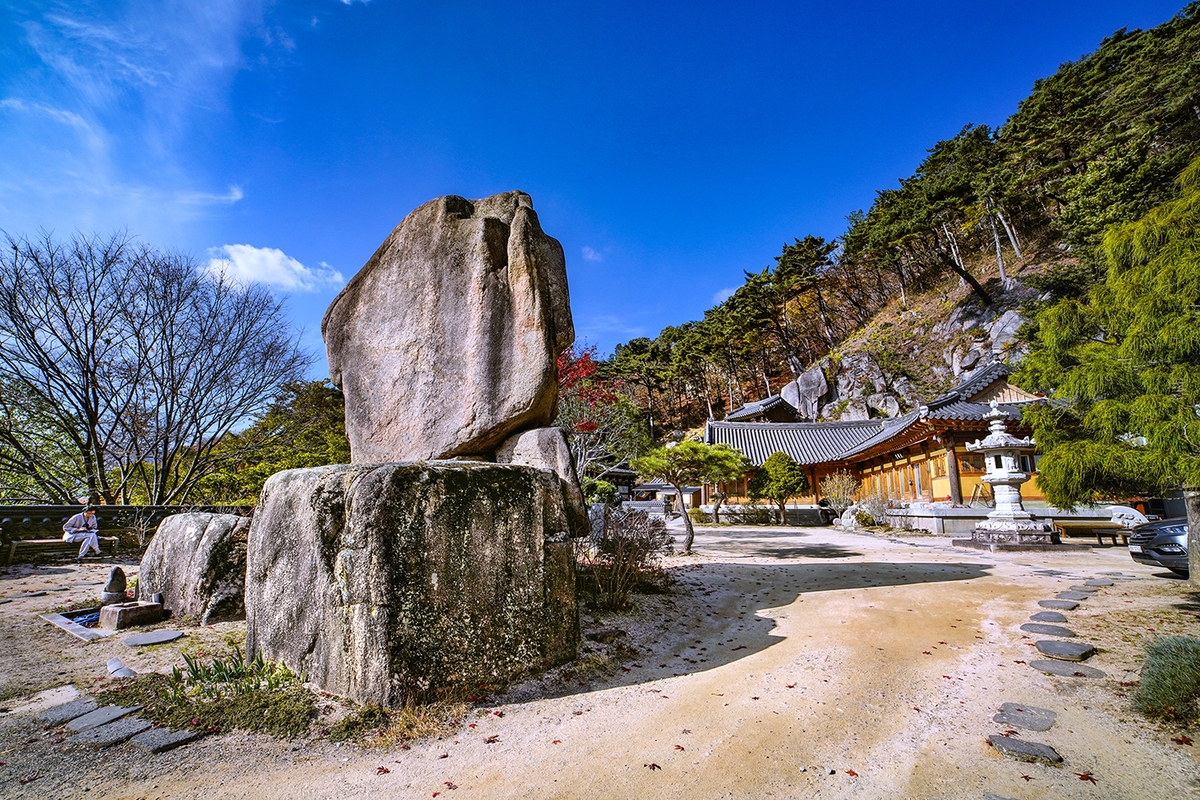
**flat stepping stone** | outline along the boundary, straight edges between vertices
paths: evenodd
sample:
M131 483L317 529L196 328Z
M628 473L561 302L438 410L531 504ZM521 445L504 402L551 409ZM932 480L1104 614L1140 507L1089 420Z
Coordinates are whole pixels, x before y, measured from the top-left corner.
M995 734L988 737L989 743L1007 757L1025 762L1055 765L1063 762L1062 757L1050 746L1034 742L1030 742L1015 738Z
M1068 621L1066 616L1061 613L1053 611L1042 611L1031 615L1030 620L1038 622L1057 623L1064 623Z
M1069 590L1073 592L1080 592L1087 593L1090 595L1100 591L1100 587L1096 586L1077 585L1069 587Z
M993 717L993 721L1001 724L1036 731L1046 731L1056 723L1056 712L1036 707L1006 702L1002 704L998 713Z
M10 599L18 599L31 598L44 596L48 593L45 591L33 591L35 592L30 592L15 594L10 596Z
M67 723L68 730L79 732L107 724L137 711L141 710L142 706L123 707L112 705L103 707L74 719Z
M1106 587L1115 585L1113 581L1101 579L1095 579L1091 580L1085 581L1085 585L1091 587Z
M1062 600L1073 601L1080 601L1090 599L1091 595L1085 592L1064 591L1056 594L1055 597Z
M1064 637L1076 637L1075 633L1067 628L1055 625L1040 623L1027 623L1020 626L1020 630L1041 635L1046 635Z
M138 647L165 643L177 640L183 636L183 632L170 630L163 630L159 631L152 631L131 636L123 640L124 644L131 647Z
M1092 667L1082 664L1053 660L1034 660L1028 665L1041 672L1052 674L1057 676L1066 677L1094 678L1098 679L1107 677L1106 673Z
M98 705L95 699L90 697L82 697L50 708L38 715L36 719L40 722L51 727L56 727L96 710Z
M103 748L112 746L125 741L151 727L151 722L136 716L129 716L87 730L78 734L72 738L71 743Z
M1045 608L1069 611L1074 610L1079 607L1079 603L1068 600L1056 599L1051 600L1042 600L1037 602L1039 606Z
M1095 647L1089 644L1078 642L1068 642L1053 640L1043 640L1035 643L1039 652L1052 658L1067 661L1077 662L1086 660L1095 654Z
M134 736L131 740L132 744L149 753L165 752L200 738L204 734L198 730L172 730L165 728L152 728Z

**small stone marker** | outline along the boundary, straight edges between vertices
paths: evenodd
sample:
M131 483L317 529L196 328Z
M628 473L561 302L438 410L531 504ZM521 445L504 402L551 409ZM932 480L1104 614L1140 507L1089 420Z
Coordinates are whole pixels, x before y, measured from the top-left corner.
M140 710L142 706L123 707L110 705L80 716L70 721L67 726L70 730L78 732L101 726L109 723Z
M122 641L129 647L138 647L165 643L174 641L183 636L182 631L164 630L152 631L131 636Z
M1078 642L1066 642L1054 640L1044 640L1036 642L1036 648L1043 654L1055 659L1077 662L1086 660L1095 654L1095 649L1092 645Z
M1110 580L1097 579L1085 581L1085 585L1091 587L1102 587L1113 586L1114 582Z
M1046 635L1064 637L1074 637L1077 635L1072 631L1061 626L1039 623L1027 623L1020 626L1020 630L1041 635Z
M1064 677L1101 678L1106 678L1106 673L1092 667L1082 664L1052 660L1034 660L1028 665L1038 671Z
M1073 592L1082 592L1092 594L1100 591L1100 587L1084 585L1076 585L1070 587L1069 590Z
M110 571L109 580L100 592L100 599L101 605L106 605L124 602L126 598L127 580L124 571L118 566L113 566Z
M95 699L88 697L83 697L48 709L36 717L39 722L52 727L57 727L95 710L98 704Z
M84 731L72 738L72 743L98 747L109 747L129 739L133 736L149 728L152 723L136 716L130 716Z
M163 616L162 604L135 601L106 605L100 611L99 627L111 630L118 630L130 627L153 624L159 622Z
M1058 623L1063 623L1067 622L1067 618L1061 613L1053 611L1042 611L1031 615L1030 619L1037 622Z
M1063 600L1074 601L1080 601L1090 599L1091 595L1087 593L1083 592L1064 591L1056 594L1056 598Z
M107 670L111 674L121 669L125 668L125 666L119 658L114 657L109 659L106 666Z
M1007 757L1026 762L1035 763L1043 763L1052 765L1062 763L1063 759L1052 747L1042 744L999 735L990 735L988 739L989 743Z
M1067 600L1057 599L1045 600L1038 601L1038 605L1044 608L1056 609L1061 610L1070 611L1078 608L1079 603Z
M158 753L167 751L202 737L202 732L198 730L172 730L165 728L151 728L133 737L131 741L132 744L149 753Z
M1047 730L1056 723L1056 712L1036 707L1007 702L1002 704L997 714L993 717L993 721L1003 725L1018 727L1039 732Z

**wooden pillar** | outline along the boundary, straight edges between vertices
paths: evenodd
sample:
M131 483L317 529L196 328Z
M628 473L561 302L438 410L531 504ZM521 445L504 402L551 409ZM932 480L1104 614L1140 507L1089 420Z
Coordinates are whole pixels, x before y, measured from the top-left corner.
M946 448L947 460L947 471L950 487L950 501L956 505L962 505L963 501L961 482L957 457L955 449L955 439L953 434L946 433L941 437Z
M813 501L814 505L819 502L820 498L819 484L817 480L817 474L815 464L810 469L810 478Z

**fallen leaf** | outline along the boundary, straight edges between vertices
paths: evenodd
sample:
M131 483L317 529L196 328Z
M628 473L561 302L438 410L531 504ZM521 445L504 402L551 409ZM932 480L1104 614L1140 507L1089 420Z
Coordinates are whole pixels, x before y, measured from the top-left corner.
M792 689L795 688L796 684L788 684L790 685L786 685L786 688Z
M440 792L438 791L434 791L431 796L435 798L439 796L440 794Z
M445 753L438 756L439 759L445 759L449 757L449 753Z
M502 711L493 711L492 714L497 717L501 718L505 716L504 712Z
M581 711L575 711L571 713L577 716L580 715L581 715L585 712Z
M1179 745L1186 746L1193 746L1193 740L1189 737L1185 735L1181 735L1180 737L1172 737L1171 741Z
M40 773L35 772L19 780L19 783L23 785L27 784L40 778Z
M477 724L475 723L471 723L467 726L472 729L473 729L477 727Z
M758 700L761 699L757 696L752 696L751 700Z
M661 767L655 763L644 764L644 766L648 768L652 771L657 770L661 770Z
M492 735L483 740L487 744L493 744L499 742L499 735Z
M443 784L450 790L454 790L458 788L458 786L452 782L447 781Z
M1088 772L1083 773L1073 773L1082 781L1088 781L1093 784L1097 784L1097 782L1093 776Z
M692 731L689 729L682 729L682 734L691 734Z
M1021 775L1020 777L1027 782L1028 782L1034 779L1030 776L1026 775Z
M857 777L859 775L854 770L850 769L846 770L845 771L845 775L846 774L853 777Z
M684 747L678 744L677 743L674 747L675 749L680 751L684 751L685 749Z
M378 766L376 772L377 775L381 775L390 773L390 769L384 766Z
M552 744L557 745L557 744L561 744L561 740L559 740L555 739L557 740L552 740Z
M930 655L931 655L931 652L929 651L923 651L923 654Z

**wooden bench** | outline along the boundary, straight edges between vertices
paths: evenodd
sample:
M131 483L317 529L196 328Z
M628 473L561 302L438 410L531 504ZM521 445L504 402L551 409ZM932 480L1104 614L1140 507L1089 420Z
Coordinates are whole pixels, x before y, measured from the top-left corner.
M66 542L62 538L56 539L27 539L7 541L0 544L5 553L5 565L10 565L16 562L19 555L23 558L33 555L51 554L60 552L77 554L81 543L77 542ZM114 536L99 536L98 541L103 554L106 550L109 556L115 555L119 538Z
M1113 547L1117 545L1119 537L1122 545L1128 545L1130 531L1120 526L1107 524L1101 521L1089 521L1082 523L1064 525L1060 522L1054 525L1061 538L1070 535L1096 535L1098 546L1104 546L1106 538L1111 539Z

